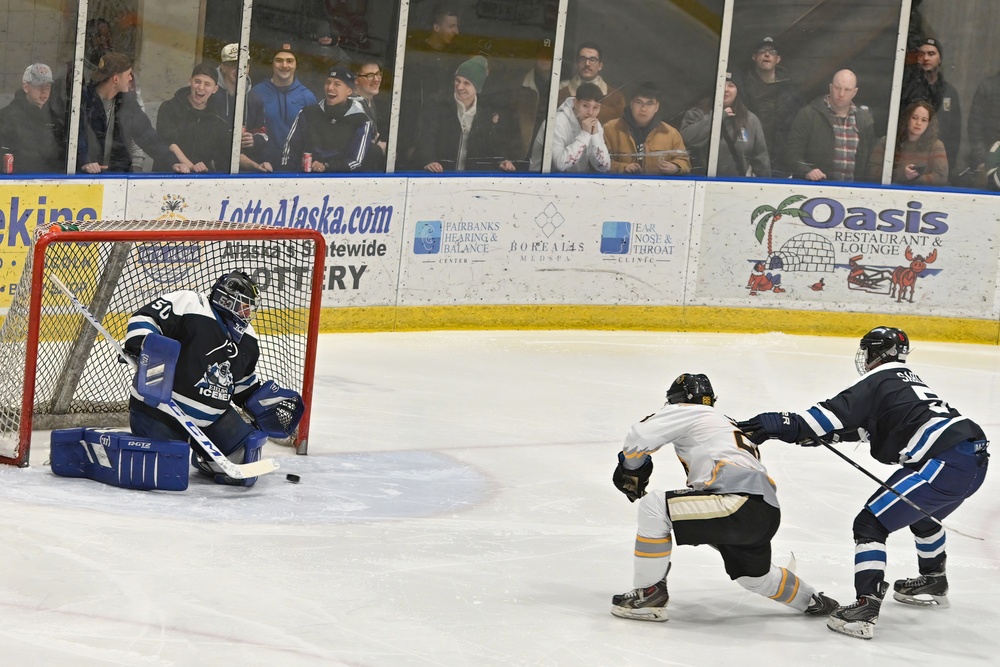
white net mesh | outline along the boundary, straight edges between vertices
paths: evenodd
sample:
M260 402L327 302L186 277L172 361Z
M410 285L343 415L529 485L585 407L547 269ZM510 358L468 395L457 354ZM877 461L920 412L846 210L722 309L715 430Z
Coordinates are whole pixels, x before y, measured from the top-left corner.
M32 399L35 429L125 425L130 372L70 302L47 278L55 273L118 341L123 339L128 316L161 294L183 288L207 293L220 276L234 270L244 271L261 286L261 304L253 322L262 350L256 373L302 393L316 247L310 238L289 238L296 233L270 227L220 222L160 220L78 223L80 232L101 232L98 242L76 242L72 231L52 235L44 254L42 284L33 284L31 254L0 332L0 456L21 463L29 443L22 442L18 435L25 417L22 413L31 293L39 289L42 296L39 318L36 380ZM142 233L155 232L155 240L142 239ZM39 230L35 244L48 230Z

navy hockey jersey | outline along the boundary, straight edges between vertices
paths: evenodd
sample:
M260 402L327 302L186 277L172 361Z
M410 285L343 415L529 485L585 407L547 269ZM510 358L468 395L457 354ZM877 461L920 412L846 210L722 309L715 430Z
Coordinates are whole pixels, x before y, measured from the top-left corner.
M181 348L176 368L172 398L197 425L203 428L213 423L233 402L241 406L259 385L255 371L259 355L258 341L252 326L248 327L238 344L234 342L224 324L219 320L204 294L186 290L165 294L141 308L128 320L124 349L134 355L139 355L146 334L157 333L180 342ZM172 424L176 421L164 405L157 408L146 405L133 386L131 390L130 409L147 412L161 421Z
M872 456L878 461L889 464L920 463L965 440L985 440L984 433L979 425L961 414L932 392L924 382L904 363L890 362L879 366L862 376L852 385L833 398L819 403L800 416L800 438L812 435L819 436L836 431L863 429L867 434Z

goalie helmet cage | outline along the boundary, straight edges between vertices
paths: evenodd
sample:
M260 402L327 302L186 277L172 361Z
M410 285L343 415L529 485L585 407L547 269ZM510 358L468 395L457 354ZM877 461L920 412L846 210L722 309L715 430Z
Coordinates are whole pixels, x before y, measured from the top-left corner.
M123 340L129 315L164 293L185 289L207 294L220 275L236 270L247 272L261 287L261 303L253 321L261 352L256 370L258 377L301 392L306 409L296 432L290 439L299 454L306 454L324 273L325 241L317 231L215 221L139 220L135 221L88 221L36 230L27 260L0 332L0 463L28 466L32 430L89 426L125 426L128 422L127 410L131 372L64 295L48 279L56 274L119 342Z

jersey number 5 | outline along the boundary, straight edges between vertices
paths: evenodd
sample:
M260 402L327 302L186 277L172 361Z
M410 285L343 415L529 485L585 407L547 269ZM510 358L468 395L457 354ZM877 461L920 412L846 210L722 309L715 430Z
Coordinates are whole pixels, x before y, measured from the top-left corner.
M759 460L760 456L757 445L747 440L742 432L738 430L734 430L733 432L737 447L746 451Z
M928 407L931 411L942 414L950 414L952 410L949 405L926 387L917 385L910 385L914 391L921 400L929 404Z

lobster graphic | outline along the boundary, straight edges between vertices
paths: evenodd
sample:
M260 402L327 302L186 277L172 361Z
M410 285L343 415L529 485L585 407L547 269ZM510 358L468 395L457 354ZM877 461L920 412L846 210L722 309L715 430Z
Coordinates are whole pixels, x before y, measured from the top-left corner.
M926 268L928 264L933 263L937 257L937 250L935 249L926 257L913 254L910 246L906 246L905 258L910 262L909 266L899 266L892 272L890 298L897 296L897 304L906 296L907 289L909 292L909 302L913 303L915 284L918 277Z

